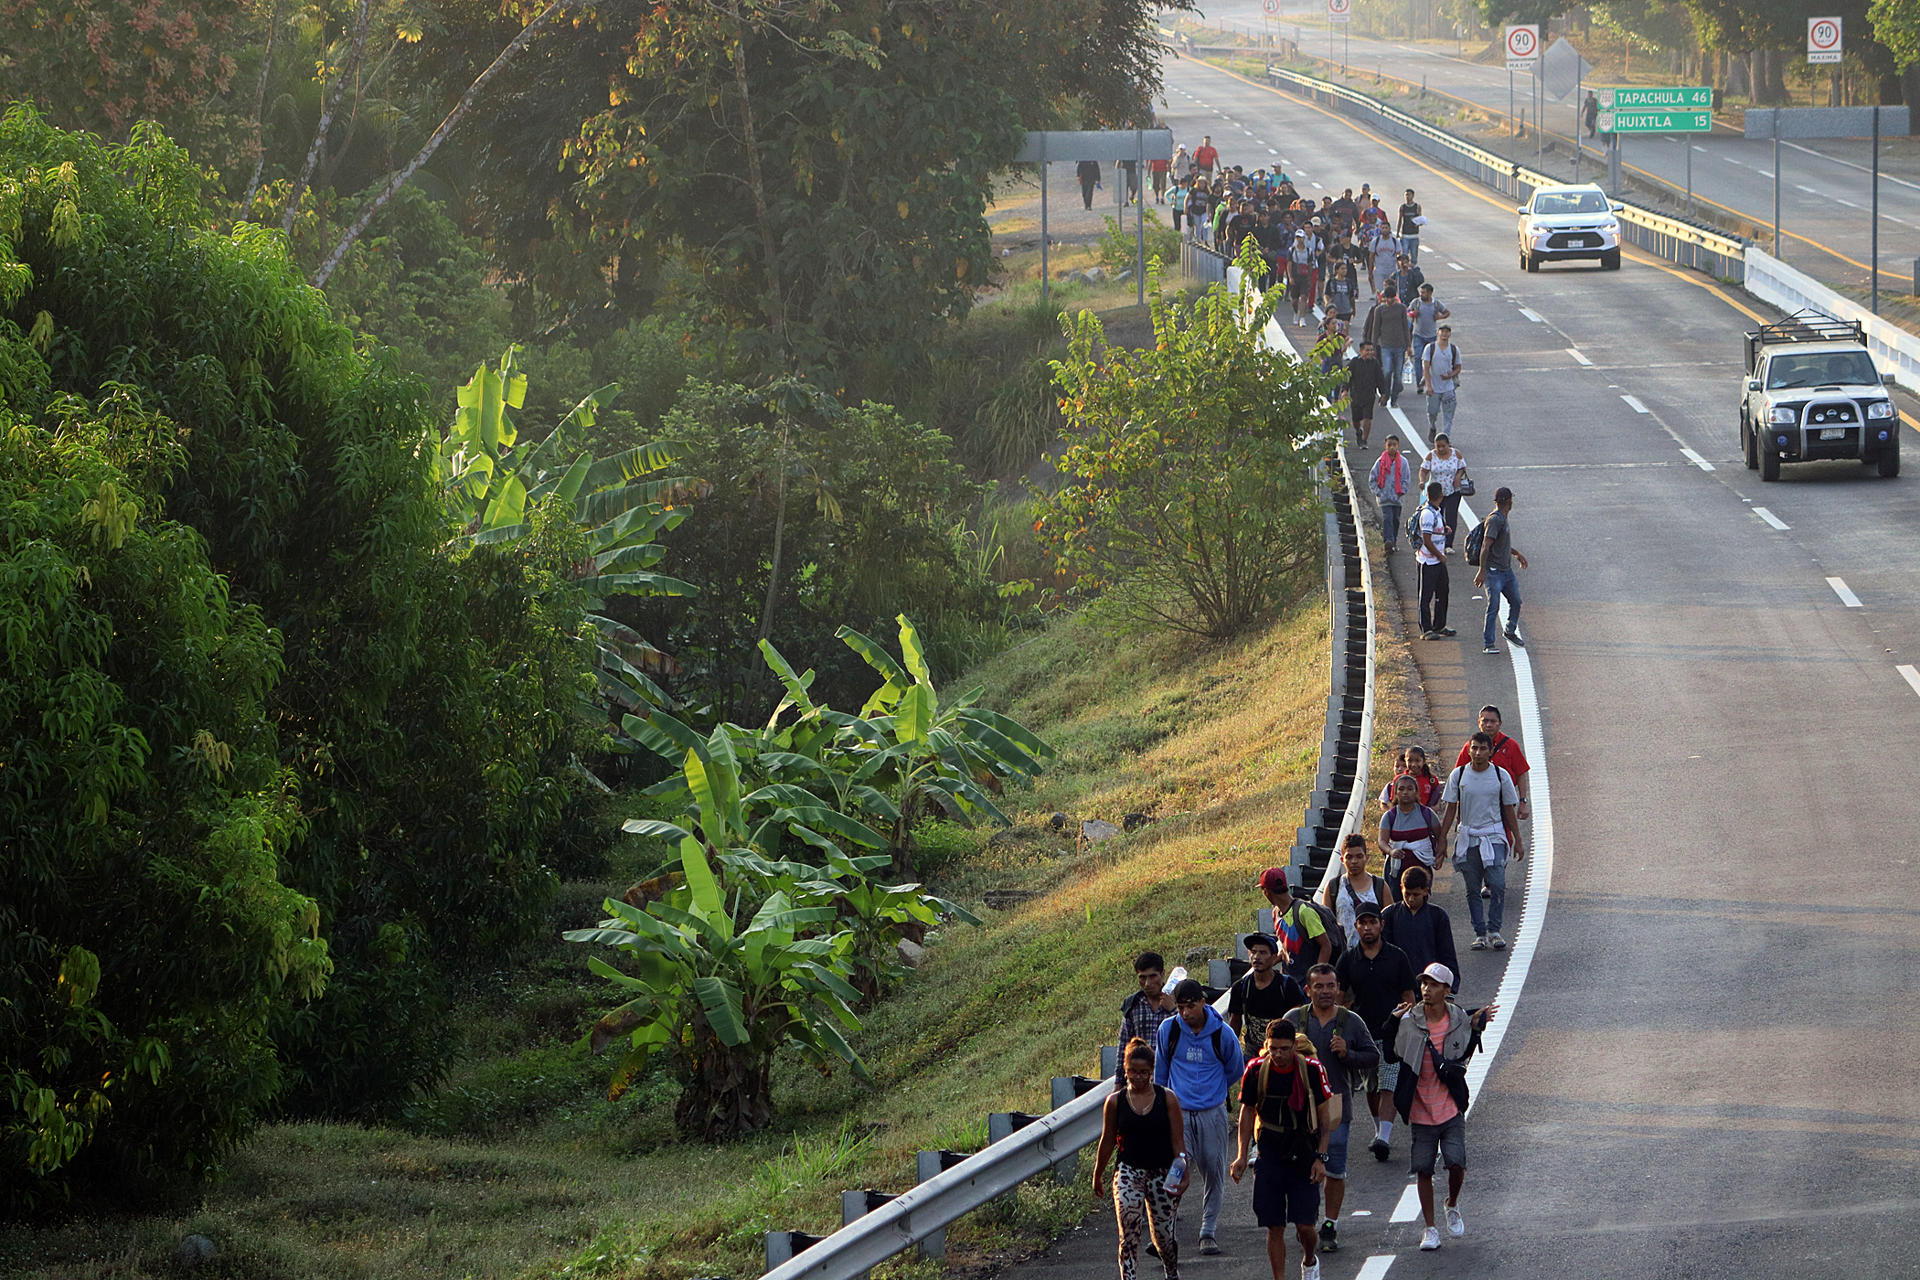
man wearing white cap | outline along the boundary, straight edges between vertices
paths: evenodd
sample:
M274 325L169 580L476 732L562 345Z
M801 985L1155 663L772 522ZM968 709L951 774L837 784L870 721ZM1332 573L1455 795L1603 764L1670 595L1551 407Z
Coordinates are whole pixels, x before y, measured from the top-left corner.
M1455 977L1450 967L1437 962L1429 964L1419 976L1421 1000L1400 1005L1390 1020L1387 1058L1404 1064L1395 1088L1395 1106L1412 1131L1412 1166L1425 1223L1421 1250L1437 1250L1443 1242L1435 1220L1433 1177L1436 1157L1444 1157L1449 1174L1445 1212L1448 1234L1457 1239L1466 1233L1458 1202L1466 1170L1464 1113L1469 1101L1463 1075L1464 1065L1479 1046L1479 1036L1498 1010L1497 1004L1469 1012L1450 999Z

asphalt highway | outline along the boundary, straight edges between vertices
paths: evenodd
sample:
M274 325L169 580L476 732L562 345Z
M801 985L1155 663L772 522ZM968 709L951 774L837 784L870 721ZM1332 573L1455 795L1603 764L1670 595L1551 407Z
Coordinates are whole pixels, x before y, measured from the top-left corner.
M1785 260L1831 283L1865 284L1870 257L1872 192L1869 139L1782 142L1780 153L1780 206ZM1691 187L1705 215L1713 205L1768 229L1772 225L1775 170L1773 144L1719 128L1713 134L1622 136L1622 162L1685 191L1691 150ZM1504 65L1488 65L1461 58L1447 45L1336 35L1330 47L1324 30L1302 32L1303 50L1317 56L1347 57L1350 66L1409 80L1504 115L1509 107L1509 76ZM1920 139L1906 137L1882 139L1879 246L1882 290L1909 291L1920 250ZM1225 0L1208 6L1207 17L1251 32L1261 30L1262 8L1255 0ZM1564 101L1546 103L1545 126L1567 152L1574 134L1575 98L1570 93ZM1275 21L1276 33L1291 35L1291 18L1324 16L1324 6L1288 4ZM1597 141L1588 140L1581 180L1604 178L1604 162ZM1513 75L1513 112L1531 117L1529 76ZM1529 136L1511 157L1531 166L1535 145Z
M1343 118L1192 61L1168 61L1166 117L1182 142L1211 132L1227 164L1279 157L1304 191L1416 188L1430 218L1420 263L1450 309L1465 361L1455 435L1487 509L1495 486L1515 488L1515 545L1529 556L1522 621L1545 737L1522 745L1551 771L1555 863L1539 946L1468 1124L1467 1236L1419 1253L1401 1128L1391 1164L1375 1164L1356 1134L1340 1253L1323 1257L1324 1277L1779 1277L1920 1275L1920 1102L1910 1064L1920 1052L1916 800L1901 762L1920 735L1920 520L1915 519L1920 437L1905 425L1908 475L1886 481L1854 462L1789 465L1773 485L1743 467L1735 439L1743 330L1773 313L1741 294L1632 250L1617 274L1572 264L1525 276L1514 261L1514 214L1504 198L1433 169ZM1447 758L1470 731L1470 708L1517 697L1510 657L1482 655L1470 571L1454 562L1454 641L1413 642L1424 682L1458 690L1434 705ZM1254 1280L1269 1273L1245 1187L1229 1194L1218 1259L1198 1256L1190 1200L1182 1272L1200 1280ZM1108 1210L1010 1277L1113 1274L1114 1227ZM1469 1005L1489 999L1506 957L1465 951L1466 901L1452 876L1438 899L1457 923ZM1410 601L1414 576L1405 543L1390 573ZM1424 407L1409 392L1401 405L1424 440ZM1377 419L1374 444L1399 424Z

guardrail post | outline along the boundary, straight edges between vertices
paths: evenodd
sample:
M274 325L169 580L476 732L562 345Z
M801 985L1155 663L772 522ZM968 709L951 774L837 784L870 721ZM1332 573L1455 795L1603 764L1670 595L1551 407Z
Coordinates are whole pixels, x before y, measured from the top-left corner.
M921 1150L916 1155L916 1183L924 1183L968 1158L967 1154L948 1150ZM920 1252L925 1257L937 1260L944 1260L944 1227L926 1235L920 1242Z
M1002 1140L1017 1131L1045 1117L1022 1112L991 1113L988 1118L988 1135L989 1145ZM1074 1175L1074 1169L1063 1168L1057 1163L1052 1166L1057 1181L1070 1184ZM1055 1108L1063 1104L1056 1095Z
M826 1238L797 1231L774 1231L767 1233L765 1250L768 1270L792 1260L797 1254Z
M1108 1044L1100 1046L1100 1070L1103 1078L1112 1078L1119 1073L1119 1057L1121 1050L1119 1045Z
M894 1194L868 1189L846 1190L841 1193L841 1225L845 1226L896 1198ZM863 1271L857 1274L856 1280L868 1280L872 1272Z

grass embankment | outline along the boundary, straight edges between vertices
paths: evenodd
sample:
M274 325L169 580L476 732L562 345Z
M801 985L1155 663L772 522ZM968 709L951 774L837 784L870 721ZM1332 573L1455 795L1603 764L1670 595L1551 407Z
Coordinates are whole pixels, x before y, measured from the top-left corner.
M905 1188L917 1148L979 1146L987 1110L1046 1110L1049 1076L1090 1069L1131 981L1130 956L1149 946L1180 962L1192 949L1219 948L1253 905L1249 882L1288 849L1315 770L1327 690L1325 597L1311 590L1289 615L1250 639L1220 647L1109 631L1081 618L1066 619L976 672L992 703L1041 730L1063 753L1035 790L1011 798L1021 825L1006 835L934 827L921 855L926 876L976 907L987 888L1029 889L1035 898L935 939L925 966L871 1013L857 1042L877 1083L789 1066L780 1073L777 1131L719 1149L673 1142L669 1096L604 1101L605 1060L590 1060L571 1044L607 997L564 944L525 967L477 982L470 1040L478 1055L401 1129L317 1123L269 1126L234 1156L229 1176L191 1210L87 1219L3 1233L0 1272L26 1280L176 1275L170 1254L183 1235L202 1232L220 1249L196 1274L237 1277L676 1277L757 1274L766 1229L834 1227L842 1187ZM950 1257L962 1264L1032 1249L1091 1209L1086 1189L1041 1181L950 1231ZM1145 812L1160 819L1137 833L1081 850L1045 830L1055 810L1076 819ZM609 883L569 885L555 929L593 917ZM933 1263L900 1261L888 1272L932 1274Z

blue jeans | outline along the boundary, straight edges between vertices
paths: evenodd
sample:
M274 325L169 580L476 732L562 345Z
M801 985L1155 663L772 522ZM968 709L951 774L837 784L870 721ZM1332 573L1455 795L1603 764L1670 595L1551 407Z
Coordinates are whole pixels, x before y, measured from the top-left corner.
M1385 400L1390 405L1396 400L1401 388L1401 371L1406 353L1396 348L1392 349L1381 349L1380 354L1386 383Z
M1383 540L1385 548L1390 551L1396 548L1401 525L1402 511L1402 503L1382 501L1381 506Z
M1401 250L1409 255L1411 265L1418 266L1420 239L1418 234L1401 235L1400 240Z
M1483 863L1477 842L1469 845L1465 858L1455 856L1455 866L1462 874L1469 905L1472 926L1476 937L1485 937L1488 933L1502 931L1506 893L1506 871L1507 847L1503 838L1498 844L1499 856L1491 866ZM1483 884L1491 889L1491 897L1484 906L1480 891Z
M1506 628L1509 633L1517 632L1522 602L1517 585L1517 575L1511 570L1487 569L1485 582L1486 608L1484 631L1484 647L1493 647L1501 597L1506 598L1509 607Z

